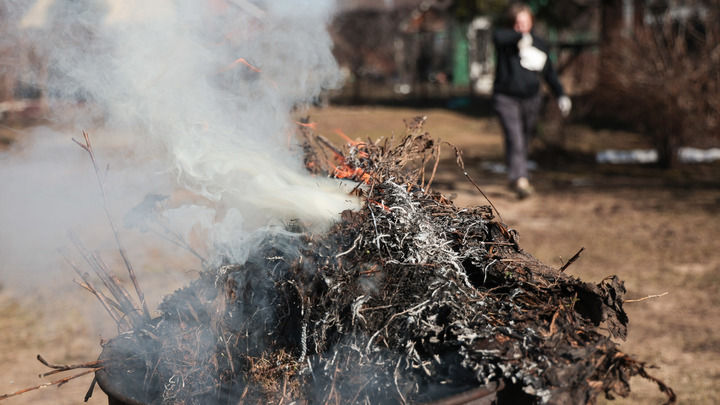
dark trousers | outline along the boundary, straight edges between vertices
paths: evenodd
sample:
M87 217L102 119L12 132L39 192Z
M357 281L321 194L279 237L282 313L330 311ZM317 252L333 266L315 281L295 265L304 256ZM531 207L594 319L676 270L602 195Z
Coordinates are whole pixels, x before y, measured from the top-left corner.
M493 94L493 107L499 118L504 132L505 140L505 155L508 168L507 175L511 182L523 177L528 177L528 167L527 162L530 143L535 131L541 105L541 94L527 98L521 98L498 94Z

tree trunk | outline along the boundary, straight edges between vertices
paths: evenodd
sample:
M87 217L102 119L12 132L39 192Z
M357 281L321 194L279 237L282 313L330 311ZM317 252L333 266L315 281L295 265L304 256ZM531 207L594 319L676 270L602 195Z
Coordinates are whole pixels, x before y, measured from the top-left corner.
M677 133L674 133L673 129L669 128L662 128L660 134L657 134L656 143L656 147L658 154L658 166L663 169L669 169L677 166L678 162L679 138Z
M621 35L623 26L623 0L601 0L601 41L603 45L607 45L611 44L613 39L618 37Z
M613 46L621 36L623 25L622 0L601 0L601 24L600 47L600 60L598 64L598 80L597 84L600 86L607 82L614 73L610 67L611 63L612 54L611 50Z
M640 28L644 26L645 8L645 0L633 0L633 24L634 24L633 28L636 29Z
M682 133L684 124L679 111L671 103L664 114L665 118L661 120L661 124L657 130L660 133L655 134L655 144L658 154L658 166L663 169L668 169L676 167L679 161L679 149L681 145L683 137Z

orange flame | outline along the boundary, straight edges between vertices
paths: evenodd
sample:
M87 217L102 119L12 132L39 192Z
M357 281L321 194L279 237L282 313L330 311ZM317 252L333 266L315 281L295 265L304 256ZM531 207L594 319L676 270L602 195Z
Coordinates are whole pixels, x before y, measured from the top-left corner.
M316 122L308 123L304 123L296 121L295 122L297 125L307 127L313 130L317 130L317 128L318 124Z
M335 166L335 169L333 175L337 178L345 178L352 179L368 184L371 176L362 169L360 168L355 168L351 166L346 163L344 163L339 166Z
M352 146L356 146L364 144L364 143L357 141L353 140L347 135L339 128L335 128L335 133L341 136L348 144Z
M328 162L334 169L333 176L337 178L344 178L357 180L367 184L371 178L370 174L366 173L363 169L354 167L350 164L347 161L343 155L337 151L331 150L335 161L337 162L337 166L329 162Z
M231 69L240 64L242 64L246 66L253 71L258 73L262 73L262 70L252 65L243 58L241 58L231 63L227 66L217 71L216 74L219 74ZM275 81L265 78L266 81L270 83L273 87L277 89L279 87Z
M263 73L261 72L263 71L255 67L248 62L243 58L240 58L230 64L224 68L218 71L217 73L221 73L231 69L238 65L239 64L243 64L245 65L252 70L259 73Z
M364 142L356 141L352 139L344 133L341 129L338 128L334 131L340 136L352 147L356 147L356 152L359 157L366 157L369 155L361 150L364 149L366 144Z

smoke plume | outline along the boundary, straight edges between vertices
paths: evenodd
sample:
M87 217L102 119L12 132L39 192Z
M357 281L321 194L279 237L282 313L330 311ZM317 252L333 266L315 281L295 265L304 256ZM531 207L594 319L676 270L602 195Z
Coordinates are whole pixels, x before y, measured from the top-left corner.
M332 0L184 0L126 1L95 0L5 0L2 47L14 55L19 66L14 71L20 84L42 94L47 100L52 123L2 156L2 225L3 257L27 253L31 245L35 258L50 255L68 228L102 219L102 212L89 214L102 205L86 153L69 139L82 138L81 131L89 131L101 165L110 164L106 176L112 208L124 213L149 193L171 193L181 187L195 197L164 213L164 218L187 230L202 228L210 246L222 245L226 255L241 261L248 248L241 246L248 233L295 218L319 230L338 217L341 211L357 205L338 182L307 176L292 147L290 111L318 98L324 90L340 86L340 76L326 28L334 6ZM14 267L39 265L20 261Z

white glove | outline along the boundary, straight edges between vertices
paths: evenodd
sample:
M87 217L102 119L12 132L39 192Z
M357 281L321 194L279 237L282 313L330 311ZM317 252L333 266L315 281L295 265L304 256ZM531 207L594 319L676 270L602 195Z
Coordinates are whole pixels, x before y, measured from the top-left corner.
M532 35L528 33L524 33L523 35L522 33L522 37L518 42L518 49L522 50L531 46L533 42Z
M567 117L569 115L572 108L572 103L569 97L564 95L560 97L559 96L557 103L563 117Z
M519 53L520 59L520 63L522 67L528 70L538 72L542 71L544 67L547 60L547 54L537 48L532 46L528 46L528 47L520 49Z

